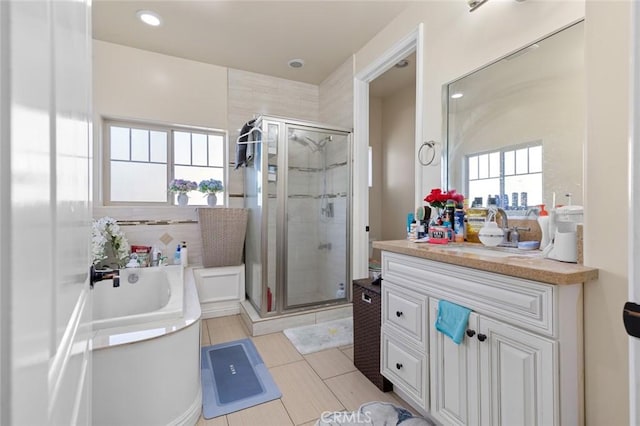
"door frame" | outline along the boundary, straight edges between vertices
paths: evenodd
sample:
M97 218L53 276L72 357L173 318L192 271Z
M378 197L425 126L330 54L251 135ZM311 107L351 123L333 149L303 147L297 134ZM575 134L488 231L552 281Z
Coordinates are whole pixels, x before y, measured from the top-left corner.
M352 268L352 279L368 277L368 246L369 242L368 233L368 156L369 134L369 83L374 80L412 52L416 51L416 94L415 117L415 150L416 156L422 140L423 120L423 44L424 24L420 23L414 30L396 42L386 51L354 76L354 109L353 170L353 185ZM416 167L414 186L416 201L419 197L420 185L422 174L421 168Z
M628 166L629 182L629 197L628 224L630 237L628 243L628 274L629 278L628 291L628 300L640 304L640 267L636 265L640 259L640 225L634 219L640 207L640 149L636 148L640 145L640 43L637 38L640 34L640 5L636 2L632 2L630 46L631 67L630 78L630 84L632 93L630 99L629 128L629 162ZM629 425L640 425L640 339L629 336Z

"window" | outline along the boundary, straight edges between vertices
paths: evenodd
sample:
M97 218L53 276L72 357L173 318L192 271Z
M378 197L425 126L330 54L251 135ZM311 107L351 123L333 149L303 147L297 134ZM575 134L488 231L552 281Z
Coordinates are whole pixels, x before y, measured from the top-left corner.
M500 150L482 153L478 153L466 156L467 186L466 190L472 204L476 204L473 200L480 200L480 204L486 206L488 197L498 197L497 204L505 209L517 210L522 209L542 203L542 142L538 141L529 144L507 147Z
M197 129L182 127L169 127L147 124L110 121L105 121L105 155L104 192L105 204L177 204L176 195L167 191L169 180L176 178L197 181L213 178L222 181L226 189L225 174L226 133L222 131ZM206 198L199 191L191 191L189 205L206 205ZM218 203L223 204L225 196L218 196Z

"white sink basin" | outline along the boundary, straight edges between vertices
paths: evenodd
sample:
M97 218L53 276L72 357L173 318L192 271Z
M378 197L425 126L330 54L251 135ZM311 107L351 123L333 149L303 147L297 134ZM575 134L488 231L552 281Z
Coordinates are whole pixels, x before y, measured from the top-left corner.
M542 257L542 253L538 250L521 250L516 248L498 247L472 246L448 245L443 245L438 248L448 251L464 254L472 254L481 256L502 258L526 256L527 257Z

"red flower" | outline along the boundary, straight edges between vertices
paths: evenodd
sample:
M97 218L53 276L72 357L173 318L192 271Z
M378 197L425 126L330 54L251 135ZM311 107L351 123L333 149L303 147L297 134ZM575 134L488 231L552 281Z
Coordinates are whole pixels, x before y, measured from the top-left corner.
M438 188L434 188L424 199L424 201L429 203L432 207L437 208L444 208L447 201L449 200L453 200L457 203L463 202L464 198L464 194L457 193L455 189L452 189L446 192L442 192L442 190Z

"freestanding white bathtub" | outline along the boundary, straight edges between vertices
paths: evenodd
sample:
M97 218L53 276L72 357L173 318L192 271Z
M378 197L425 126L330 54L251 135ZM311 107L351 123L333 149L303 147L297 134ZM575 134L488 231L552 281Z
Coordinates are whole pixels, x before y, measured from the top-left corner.
M120 270L120 286L114 289L112 280L97 282L93 290L94 315L92 425L154 425L194 425L200 416L202 399L199 368L201 312L192 271L178 266L128 269Z

